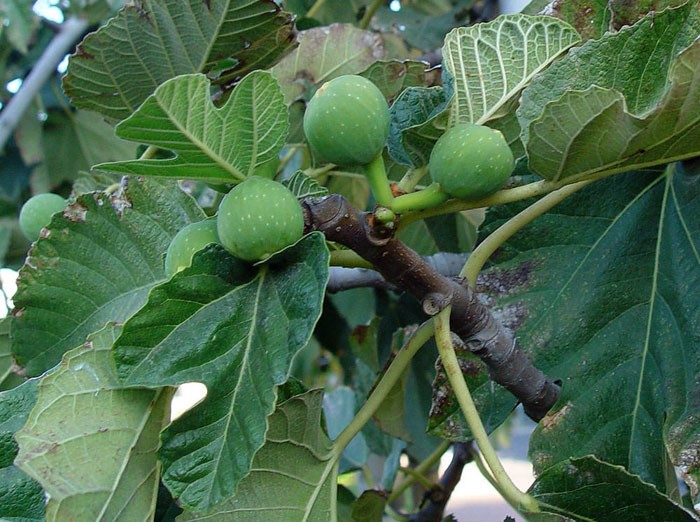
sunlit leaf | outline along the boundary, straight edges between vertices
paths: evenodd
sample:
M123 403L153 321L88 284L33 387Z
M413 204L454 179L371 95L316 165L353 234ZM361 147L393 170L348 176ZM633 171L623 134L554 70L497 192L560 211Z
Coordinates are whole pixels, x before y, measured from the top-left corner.
M96 165L95 169L105 172L203 180L216 183L238 182L276 159L284 144L288 129L288 118L279 85L268 72L256 71L245 77L236 87L224 106L220 108L215 107L210 98L210 83L204 75L198 74L180 76L166 82L131 116L117 126L117 135L123 138L159 147L173 152L174 157L167 159L143 159Z
M150 520L154 513L159 476L157 453L160 431L169 418L171 393L164 390L124 389L118 381L110 351L119 328L109 326L89 339L85 345L67 352L58 368L41 379L38 398L25 426L15 434L20 450L16 460L18 466L40 483L50 497L47 509L47 520Z

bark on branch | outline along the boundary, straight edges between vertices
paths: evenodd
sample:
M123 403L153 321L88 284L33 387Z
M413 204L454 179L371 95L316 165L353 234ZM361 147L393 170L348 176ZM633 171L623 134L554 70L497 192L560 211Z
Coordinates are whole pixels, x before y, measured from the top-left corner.
M391 236L391 230L382 226L375 226L373 214L358 211L341 195L333 194L322 198L307 198L303 203L307 231L316 230L324 233L327 239L341 244L351 249L371 263L386 281L412 294L421 302L426 313L434 314L448 303L452 304L451 329L464 343L466 347L486 364L493 380L507 389L521 402L527 415L536 421L541 420L558 398L560 388L533 365L526 355L520 350L512 332L502 326L467 284L441 275L413 250Z

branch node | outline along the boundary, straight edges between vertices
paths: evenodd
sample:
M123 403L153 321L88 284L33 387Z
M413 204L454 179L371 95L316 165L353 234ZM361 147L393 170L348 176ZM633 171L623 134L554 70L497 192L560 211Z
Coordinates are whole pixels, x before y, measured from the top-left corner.
M447 295L440 293L433 292L426 295L422 302L423 311L430 316L435 316L450 304L452 300L452 295Z

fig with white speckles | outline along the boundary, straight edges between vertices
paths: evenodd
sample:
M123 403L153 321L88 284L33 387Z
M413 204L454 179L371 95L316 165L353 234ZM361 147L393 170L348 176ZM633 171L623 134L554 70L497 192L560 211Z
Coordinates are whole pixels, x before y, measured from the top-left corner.
M322 85L312 98L307 106L303 123L304 132L313 152L322 160L341 165L363 165L368 163L383 150L389 131L389 111L387 103L381 91L368 79L355 75L344 75L329 81Z
M505 139L500 131L485 126L473 124L459 124L447 130L437 141L432 151L429 162L429 170L433 180L439 183L443 191L453 197L469 199L477 199L490 195L503 187L514 169L514 157Z
M173 238L167 250L165 260L165 271L167 276L171 277L176 273L190 266L195 253L201 250L210 243L219 243L218 237L216 219L207 219L205 220L189 224L180 230Z
M303 235L304 221L301 206L292 192L280 183L269 179L253 176L238 184L222 199L217 216L217 230L221 244L236 257L253 262L265 259L274 253L298 241Z

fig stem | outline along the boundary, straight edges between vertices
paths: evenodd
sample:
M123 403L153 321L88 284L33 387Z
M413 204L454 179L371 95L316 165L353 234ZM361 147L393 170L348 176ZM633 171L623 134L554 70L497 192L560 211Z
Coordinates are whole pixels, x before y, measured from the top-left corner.
M364 166L365 174L372 192L378 205L388 208L392 208L394 198L392 193L390 184L387 176L383 159L382 151Z
M428 172L428 165L409 169L397 184L397 188L404 193L408 193L413 192L420 181Z
M392 206L392 210L399 214L412 211L421 210L434 207L442 203L450 197L442 191L438 183L434 183L421 190L395 197Z
M435 339L442 364L458 403L481 454L491 473L498 490L506 501L516 509L524 508L530 512L538 512L539 508L535 499L518 489L504 468L494 448L489 439L461 370L458 360L453 347L450 331L450 319L451 305L449 305L433 318L435 325Z

